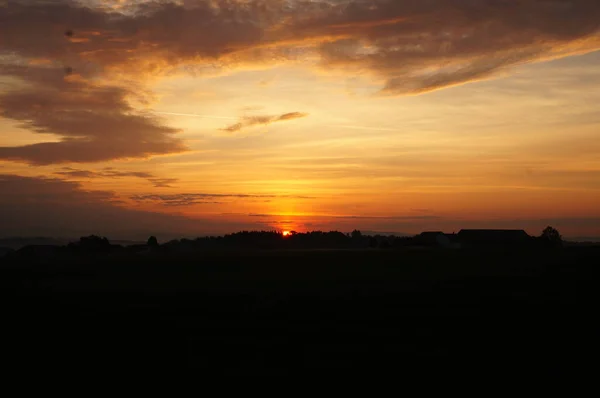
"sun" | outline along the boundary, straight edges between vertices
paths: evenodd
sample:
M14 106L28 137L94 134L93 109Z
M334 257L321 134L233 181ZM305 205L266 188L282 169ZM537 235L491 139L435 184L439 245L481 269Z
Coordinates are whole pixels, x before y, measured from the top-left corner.
M287 237L291 235L291 232L289 231L283 231L282 234L284 237Z

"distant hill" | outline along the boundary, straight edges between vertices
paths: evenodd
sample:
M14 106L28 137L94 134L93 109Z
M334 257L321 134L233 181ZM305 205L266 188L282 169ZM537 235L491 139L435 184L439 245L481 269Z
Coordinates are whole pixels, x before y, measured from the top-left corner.
M0 247L4 247L14 249L12 250L17 250L23 247L33 245L45 245L60 246L68 244L70 242L78 239L55 238L45 237L10 237L8 238L0 238Z
M9 237L7 238L0 238L0 247L10 248L16 250L26 246L37 246L41 245L60 246L64 246L70 243L79 241L79 238L64 238L42 237ZM145 244L145 241L129 240L110 240L113 245L129 246L132 245Z

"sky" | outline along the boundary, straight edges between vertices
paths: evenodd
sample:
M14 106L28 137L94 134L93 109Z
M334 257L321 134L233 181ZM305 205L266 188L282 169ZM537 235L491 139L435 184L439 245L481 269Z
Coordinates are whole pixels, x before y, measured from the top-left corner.
M549 224L568 237L600 237L600 29L600 3L596 0L367 0L0 0L0 236L43 236L70 237L94 233L121 239L139 239L153 234L164 238L228 233L243 230L314 230L365 231L412 234L427 230L457 231L463 228L522 228L535 236Z

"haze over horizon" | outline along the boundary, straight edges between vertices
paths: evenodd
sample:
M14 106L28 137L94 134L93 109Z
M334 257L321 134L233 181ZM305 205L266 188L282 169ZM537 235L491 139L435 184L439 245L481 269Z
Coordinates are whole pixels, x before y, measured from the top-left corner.
M568 237L600 237L600 67L600 2L595 0L433 1L351 0L55 0L0 0L0 236L46 236L73 237L97 233L116 239L139 239L150 235L181 236L220 234L252 229L370 231L417 233L427 230L457 231L462 228L517 228L536 236L549 224Z

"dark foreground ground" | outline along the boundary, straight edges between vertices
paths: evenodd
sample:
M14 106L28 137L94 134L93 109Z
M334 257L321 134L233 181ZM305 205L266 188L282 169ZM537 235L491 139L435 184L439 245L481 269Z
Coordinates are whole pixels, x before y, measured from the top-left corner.
M53 261L0 261L0 272L3 343L1 358L4 365L17 372L70 372L78 370L142 371L219 370L230 367L249 372L267 368L274 372L300 368L334 369L345 368L357 371L401 370L424 374L453 372L471 376L482 373L561 376L586 374L597 367L599 328L597 302L599 247L528 251L467 251L405 250L212 253L143 257L82 259L76 257Z

